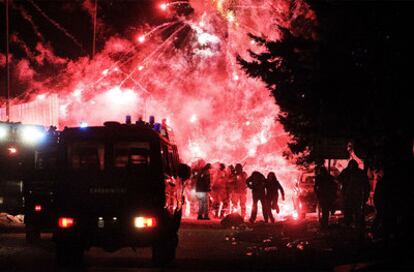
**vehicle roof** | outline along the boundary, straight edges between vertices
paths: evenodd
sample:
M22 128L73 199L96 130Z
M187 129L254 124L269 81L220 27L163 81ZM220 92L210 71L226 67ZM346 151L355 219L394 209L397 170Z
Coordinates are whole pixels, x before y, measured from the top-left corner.
M168 143L172 142L155 131L147 124L110 124L112 125L102 126L80 127L65 128L62 132L60 136L63 141L89 140L104 141L109 141L117 139L132 140L144 140L151 141L162 140Z

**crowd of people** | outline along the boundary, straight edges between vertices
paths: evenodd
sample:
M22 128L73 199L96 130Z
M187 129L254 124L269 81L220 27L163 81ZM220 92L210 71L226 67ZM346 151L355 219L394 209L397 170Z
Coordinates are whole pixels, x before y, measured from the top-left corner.
M197 214L197 220L210 220L211 215L215 218L222 218L231 213L236 212L244 219L246 218L246 204L248 195L252 197L252 206L249 221L252 223L256 221L259 201L261 205L264 222L276 222L273 212L280 213L279 199L285 200L285 192L274 172L269 172L266 177L258 171L253 171L249 177L243 169L243 165L239 163L227 166L222 163L200 163L192 168L192 176L186 187L186 198L191 208L191 214ZM364 226L364 209L371 191L368 175L360 168L355 160L350 160L347 167L334 178L324 166L316 166L314 190L321 212L320 222L322 227L328 227L329 216L334 207L336 201L339 183L341 189L342 209L345 225L353 223L360 226ZM250 189L251 194L247 194Z
M249 221L253 223L256 219L257 215L258 202L260 201L265 222L275 222L275 220L271 210L275 210L277 214L280 211L278 203L280 193L283 201L285 197L284 191L274 172L268 173L267 178L261 173L255 170L249 177L243 169L243 165L238 163L234 166L221 163L212 164L208 163L194 166L191 181L187 184L186 197L189 201L193 212L195 213L196 202L198 202L197 220L209 220L211 214L216 218L222 218L226 215L231 213L237 211L243 219L246 217L246 206L248 191L249 188L251 191L253 205ZM195 191L195 195L191 194Z
M280 199L285 200L285 192L274 172L269 172L266 176L258 171L253 171L249 177L243 169L243 165L238 163L234 166L221 163L210 164L202 162L192 166L192 176L185 186L185 196L190 214L197 215L197 220L208 220L212 217L221 219L229 214L237 212L243 219L248 219L252 224L256 221L258 210L258 203L261 203L263 218L266 223L275 221L274 213L280 213L279 203ZM371 205L375 205L377 215L372 227L374 231L381 228L387 230L391 229L390 224L386 225L388 216L383 196L386 192L385 179L380 174L375 184L371 186L367 172L360 168L355 160L350 160L347 166L341 171L329 171L325 166L320 165L315 168L314 192L320 208L320 216L319 220L322 229L328 227L329 219L333 211L339 208L343 214L343 223L347 226L353 225L365 230L365 220L366 208L371 192L375 189ZM248 196L252 198L251 203L251 212L250 217L246 218L247 209L246 205ZM339 203L339 207L335 206Z

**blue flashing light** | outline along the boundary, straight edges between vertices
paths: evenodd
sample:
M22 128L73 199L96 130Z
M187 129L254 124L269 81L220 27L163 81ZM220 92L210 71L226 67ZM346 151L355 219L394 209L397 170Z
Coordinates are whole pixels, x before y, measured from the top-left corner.
M88 123L83 121L80 123L80 128L82 128L83 129L88 127Z
M161 124L159 123L155 123L153 127L153 130L159 133L160 133L161 129Z
M33 144L38 144L44 140L46 136L44 129L36 126L22 126L20 132L21 141L27 144L30 144L35 145Z

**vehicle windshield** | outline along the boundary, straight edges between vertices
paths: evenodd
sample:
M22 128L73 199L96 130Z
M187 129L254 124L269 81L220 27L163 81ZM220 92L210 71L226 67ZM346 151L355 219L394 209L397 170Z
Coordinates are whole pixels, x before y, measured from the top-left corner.
M56 163L57 159L56 154L55 152L36 152L35 155L35 169L38 170L54 170L56 167Z
M85 169L104 170L104 148L103 144L97 143L90 143L84 142L86 143L75 143L70 146L68 150L69 163L72 169L76 170Z
M119 142L114 144L114 167L117 168L145 169L150 165L150 148L149 143L145 142Z

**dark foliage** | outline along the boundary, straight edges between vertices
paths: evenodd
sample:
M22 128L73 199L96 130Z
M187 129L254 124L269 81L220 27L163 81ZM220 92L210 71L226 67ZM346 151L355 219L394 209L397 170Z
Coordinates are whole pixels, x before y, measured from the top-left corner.
M414 105L410 92L411 88L411 69L413 57L413 47L407 36L410 31L410 11L413 3L369 2L316 1L311 3L317 15L318 21L315 31L317 39L301 34L297 26L316 25L314 21L307 21L302 18L294 18L290 25L296 27L280 28L282 40L269 41L256 36L251 37L266 48L265 53L250 52L253 61L247 61L239 57L238 61L250 76L260 78L267 84L281 110L279 120L293 137L289 147L294 154L304 154L306 160L315 161L318 157L316 145L320 139L331 138L343 138L352 141L358 154L369 163L384 163L385 159L406 158L412 155L412 120Z

